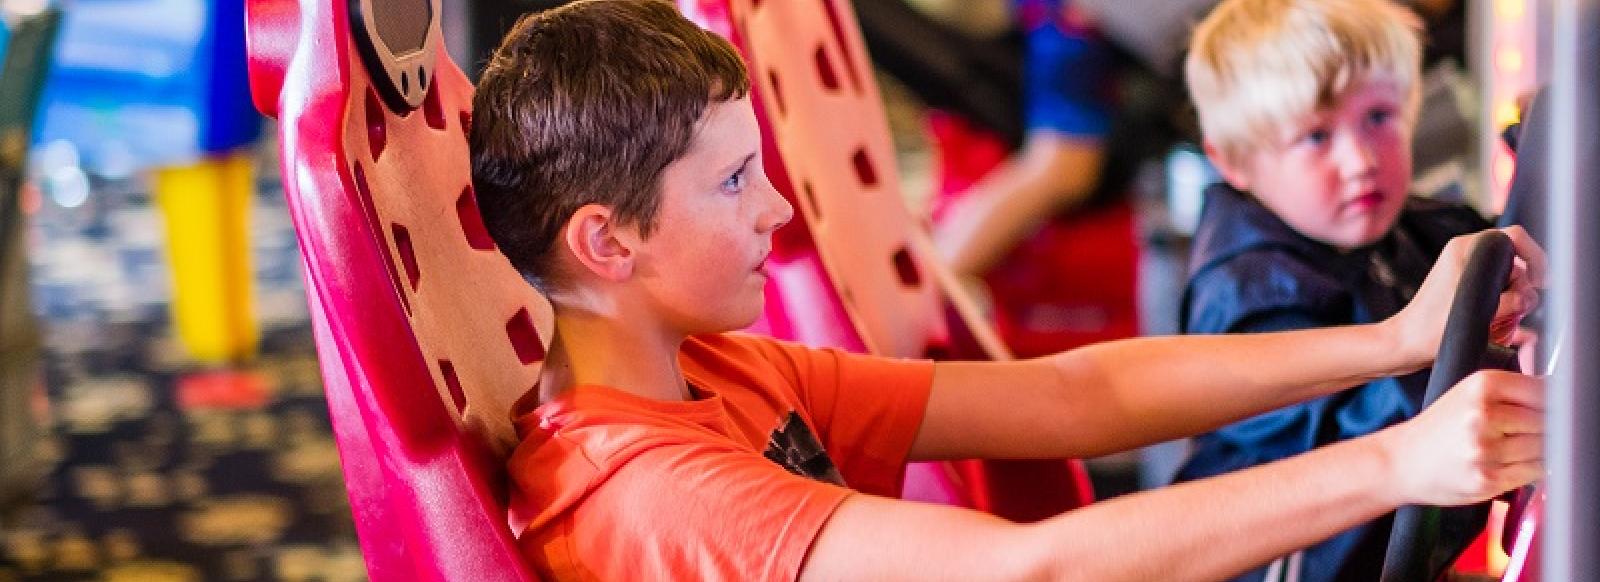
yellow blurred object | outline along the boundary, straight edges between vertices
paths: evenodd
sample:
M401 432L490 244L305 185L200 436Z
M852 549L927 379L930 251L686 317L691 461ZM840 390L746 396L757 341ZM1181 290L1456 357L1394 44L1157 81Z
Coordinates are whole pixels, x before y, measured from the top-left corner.
M1518 48L1513 47L1500 50L1497 55L1497 66L1502 70L1508 73L1517 73L1521 72L1524 63L1523 54Z
M1496 106L1495 122L1498 126L1505 127L1520 122L1521 114L1521 110L1514 101L1508 100L1502 102Z
M136 561L115 566L101 572L101 579L107 582L199 582L201 578L199 571L193 566L172 562L148 561Z
M179 337L192 356L203 361L222 362L250 358L256 351L257 332L252 303L252 273L249 249L249 208L254 189L254 163L246 151L205 160L189 166L162 168L155 171L154 192L166 223L168 255L174 277L172 311Z
M1527 6L1526 0L1498 0L1495 4L1499 17L1505 19L1516 19L1521 18L1525 15Z
M1509 507L1507 503L1497 500L1492 502L1487 526L1488 538L1486 562L1487 568L1487 573L1496 578L1503 576L1509 564L1510 559L1503 549L1503 533Z

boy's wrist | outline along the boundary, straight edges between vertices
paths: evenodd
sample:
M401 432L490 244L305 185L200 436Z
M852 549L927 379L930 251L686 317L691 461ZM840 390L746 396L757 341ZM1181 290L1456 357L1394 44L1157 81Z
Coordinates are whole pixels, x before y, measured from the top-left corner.
M1380 431L1354 441L1363 444L1363 452L1369 459L1375 469L1376 480L1371 490L1383 504L1390 507L1397 507L1415 502L1407 491L1408 475L1405 471L1403 446L1407 439L1404 434L1407 425L1403 423Z
M1420 331L1410 328L1406 325L1405 310L1400 313L1372 325L1375 338L1371 345L1380 351L1377 361L1382 362L1386 369L1379 374L1380 377L1404 375L1421 369L1431 364L1434 358L1434 350L1417 340Z

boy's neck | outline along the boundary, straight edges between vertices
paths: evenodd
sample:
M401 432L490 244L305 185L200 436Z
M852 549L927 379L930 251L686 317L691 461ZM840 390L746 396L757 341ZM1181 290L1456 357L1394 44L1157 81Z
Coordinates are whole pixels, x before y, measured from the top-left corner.
M578 385L602 385L650 399L674 401L690 400L690 394L678 362L678 353L685 338L680 334L670 333L623 318L610 317L588 312L557 307L555 311L555 329L540 378L540 402L545 401Z

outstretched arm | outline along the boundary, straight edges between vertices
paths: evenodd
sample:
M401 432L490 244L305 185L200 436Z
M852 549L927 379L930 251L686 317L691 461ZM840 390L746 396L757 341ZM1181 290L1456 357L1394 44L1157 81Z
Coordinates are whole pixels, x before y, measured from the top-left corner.
M1034 524L1020 525L968 510L858 495L847 498L824 525L803 566L802 578L809 580L871 579L1118 580L1217 580L1239 573L1409 503L1456 505L1480 500L1531 481L1542 472L1539 444L1542 433L1542 381L1496 371L1470 376L1420 417L1372 435L1324 447L1297 457L1219 477L1113 499Z
M1091 195L1098 182L1105 155L1099 139L1072 137L1050 131L1034 131L1019 154L984 177L949 211L948 216L935 230L935 239L941 255L959 277L976 277L989 269L1007 253L1036 230L1044 218L1081 203Z
M937 364L925 418L911 453L914 459L1067 457L1092 456L1210 430L1249 416L1379 378L1410 372L1429 364L1437 349L1457 281L1470 247L1471 234L1449 244L1414 301L1399 314L1381 323L1262 334L1138 338L1089 346L1053 356L1026 361L995 363L955 362ZM1543 254L1519 228L1506 229L1522 258L1513 274L1512 286L1501 298L1496 328L1502 337L1515 331L1514 322L1537 301L1533 286L1543 278Z
M1378 378L1415 369L1415 361L1405 356L1393 334L1382 326L1343 326L1281 333L1137 338L1093 345L1049 357L1014 363L958 362L937 364L923 427L911 453L915 459L1092 457L1211 430L1231 422Z

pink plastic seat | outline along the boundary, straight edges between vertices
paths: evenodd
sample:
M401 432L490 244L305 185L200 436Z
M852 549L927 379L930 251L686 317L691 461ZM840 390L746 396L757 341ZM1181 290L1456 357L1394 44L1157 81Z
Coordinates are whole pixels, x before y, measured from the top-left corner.
M515 549L505 511L504 454L514 439L507 412L513 400L534 384L543 352L540 329L548 330L549 306L516 274L485 233L472 192L465 136L472 86L442 50L436 2L389 0L252 0L247 7L250 76L257 108L278 119L284 185L303 256L307 290L329 406L355 523L372 580L533 580Z

